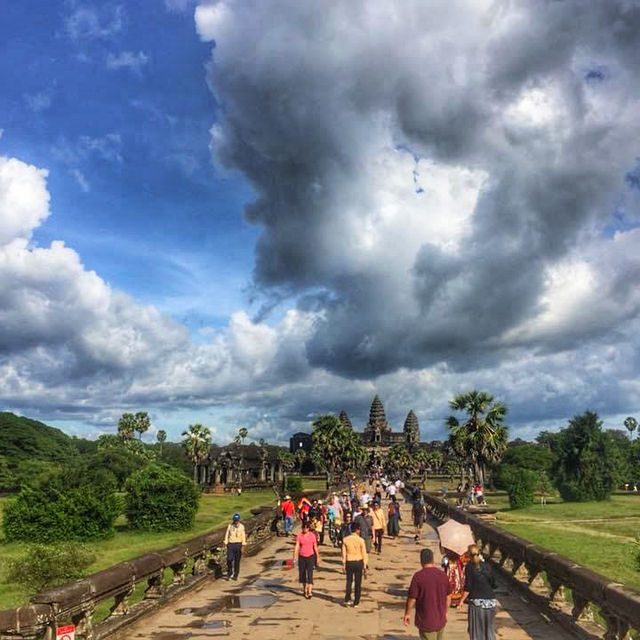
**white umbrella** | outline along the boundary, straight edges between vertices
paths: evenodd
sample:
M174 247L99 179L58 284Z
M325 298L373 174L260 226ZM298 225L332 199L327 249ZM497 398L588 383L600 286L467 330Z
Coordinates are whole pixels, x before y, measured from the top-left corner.
M450 518L447 522L437 528L440 540L440 543L442 547L459 555L461 555L468 550L468 546L475 543L470 525L462 524Z

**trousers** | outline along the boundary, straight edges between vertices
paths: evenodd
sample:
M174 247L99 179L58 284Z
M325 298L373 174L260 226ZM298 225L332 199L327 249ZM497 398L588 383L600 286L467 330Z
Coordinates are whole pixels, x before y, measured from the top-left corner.
M355 561L346 561L346 586L345 601L347 602L351 600L352 586L354 587L354 604L359 604L361 595L361 588L364 565L363 560L359 560Z
M242 552L242 543L239 542L235 543L227 543L227 575L230 577L238 577Z
M383 529L375 529L375 548L380 554L382 547Z

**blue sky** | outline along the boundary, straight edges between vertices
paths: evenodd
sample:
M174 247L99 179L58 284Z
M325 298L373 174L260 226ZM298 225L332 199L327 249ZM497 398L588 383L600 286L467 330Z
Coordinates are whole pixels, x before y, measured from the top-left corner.
M204 70L211 46L201 42L195 31L192 11L168 11L161 1L123 4L111 2L84 3L28 1L5 6L0 31L3 50L0 58L2 153L48 169L53 215L35 232L34 241L44 244L61 237L79 252L87 268L95 270L115 287L162 308L192 327L225 325L230 311L242 304L242 286L250 277L256 231L242 220L241 209L251 192L239 173L222 175L214 169L209 148L209 129L214 122L215 100L206 85ZM194 308L175 308L173 300L194 298Z
M637 188L640 86L636 44L640 33L640 5L623 0L531 4L518 0L495 11L491 0L462 0L457 11L445 0L339 0L328 4L283 0L160 0L125 2L24 0L3 6L0 38L0 406L91 437L113 430L122 411L149 410L155 430L164 427L175 440L188 423L204 422L222 443L246 425L251 437L283 442L321 412L347 410L357 428L364 426L372 396L380 394L394 428L400 428L409 409L416 411L425 439L443 438L449 398L461 390L484 388L508 405L513 436L532 437L588 408L598 411L612 428L640 409L640 194Z

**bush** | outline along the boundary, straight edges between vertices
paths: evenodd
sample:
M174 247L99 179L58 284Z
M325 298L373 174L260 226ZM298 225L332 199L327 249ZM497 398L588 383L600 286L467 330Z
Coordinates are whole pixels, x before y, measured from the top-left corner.
M25 486L17 497L9 501L5 509L2 525L6 540L45 543L50 543L68 540L86 541L110 537L114 532L114 523L122 509L121 501L115 493L116 488L113 476L102 470L93 470L86 467L78 467L66 471L53 473L34 486Z
M188 529L193 526L200 496L200 489L192 480L176 469L167 465L153 463L131 475L125 485L127 493L125 511L131 529L150 531L171 531Z
M83 577L87 568L94 562L95 556L85 547L77 543L66 542L53 545L34 544L29 546L22 556L9 560L7 578L9 582L14 582L23 586L31 593L36 593Z
M286 490L290 493L298 493L302 492L303 488L302 478L299 476L292 475L287 477L286 484Z
M500 471L500 479L508 494L510 506L513 509L523 508L534 504L534 492L536 487L540 480L539 473L528 469L523 469L507 465L503 465Z
M568 427L560 431L554 445L557 458L552 469L554 482L564 501L586 501L607 499L617 484L619 460L611 435L602 431L602 423L595 413L588 411L571 419Z

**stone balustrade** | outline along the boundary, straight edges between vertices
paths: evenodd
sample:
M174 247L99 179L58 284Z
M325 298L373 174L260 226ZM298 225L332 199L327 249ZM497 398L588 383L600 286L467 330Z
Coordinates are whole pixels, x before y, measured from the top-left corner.
M12 610L0 611L0 640L54 640L56 627L71 624L76 625L76 639L81 640L99 640L114 634L157 606L197 585L205 579L219 578L226 561L223 543L226 526L166 549L141 556L93 574L85 578L32 596L29 605ZM253 517L244 522L247 536L247 554L255 553L263 542L275 534L278 510L275 506L252 509ZM105 602L109 603L107 616L98 623L94 622L96 607ZM132 605L129 601L139 584L143 584L144 594L142 600ZM315 492L309 497L323 497L325 492Z
M450 518L470 526L485 558L493 562L512 580L514 585L523 591L523 595L532 601L554 621L582 638L601 638L605 640L627 640L632 632L638 633L640 629L640 593L580 565L566 557L531 543L462 510L431 494L423 493L424 499L430 513L441 522ZM606 544L601 551L606 554Z

